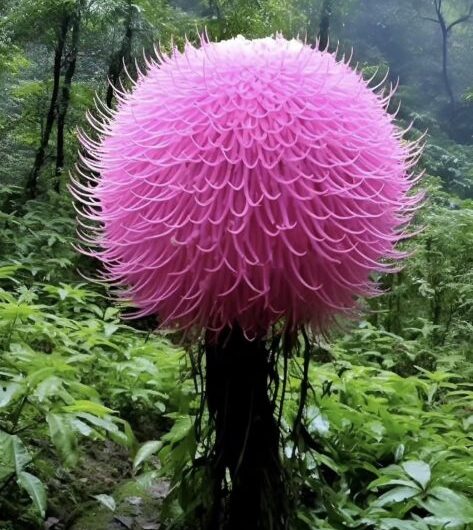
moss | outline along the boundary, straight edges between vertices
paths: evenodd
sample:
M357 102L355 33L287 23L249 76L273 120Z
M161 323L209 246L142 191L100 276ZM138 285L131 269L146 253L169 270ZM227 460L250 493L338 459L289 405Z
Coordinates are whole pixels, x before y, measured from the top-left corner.
M97 506L96 508L92 508L86 511L74 524L71 528L71 530L107 530L113 522L114 514L105 507Z
M151 490L133 480L130 480L123 483L117 487L115 491L111 494L116 502L116 510L113 512L105 507L100 506L98 502L91 508L84 511L71 528L71 530L121 530L128 525L132 528L140 528L144 526L150 527L150 523L154 523L157 519L159 511L159 502Z

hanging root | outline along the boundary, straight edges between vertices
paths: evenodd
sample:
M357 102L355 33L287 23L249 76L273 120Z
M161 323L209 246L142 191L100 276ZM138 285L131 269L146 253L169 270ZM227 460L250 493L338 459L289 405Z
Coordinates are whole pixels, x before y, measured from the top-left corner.
M206 379L206 396L210 417L215 429L215 443L212 457L213 505L207 526L209 530L282 530L287 528L288 508L284 473L280 458L280 426L275 414L276 400L270 394L271 386L277 386L277 355L272 347L279 348L279 340L268 346L265 340L247 340L240 328L225 329L217 339L206 337L205 351L207 368ZM228 489L226 485L228 477L230 484Z

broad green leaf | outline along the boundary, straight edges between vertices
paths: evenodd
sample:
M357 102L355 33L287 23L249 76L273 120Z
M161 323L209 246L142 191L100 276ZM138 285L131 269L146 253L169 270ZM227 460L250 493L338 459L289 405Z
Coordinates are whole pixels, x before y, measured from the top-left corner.
M84 422L81 420L77 418L72 418L71 420L71 424L74 429L82 435L88 437L94 432L92 428Z
M398 462L403 459L405 449L405 445L401 443L396 448L394 456L396 462Z
M76 400L73 405L68 405L63 407L63 410L67 412L73 412L88 413L92 414L96 416L103 417L115 411L106 407L102 404L87 400Z
M40 384L44 380L54 375L56 371L56 368L52 366L47 366L34 371L28 374L27 381L30 388L34 388Z
M423 507L432 514L432 517L426 518L426 522L430 524L441 525L446 525L447 528L460 525L466 525L473 524L473 502L463 495L445 487L436 487L431 490L431 495L427 500L422 502Z
M134 469L136 469L145 461L152 455L159 451L162 446L162 441L148 441L141 446L138 451L135 457L133 464Z
M18 484L26 490L32 500L34 505L43 518L45 517L46 505L46 493L44 485L41 480L37 477L27 472L23 471L18 474L17 478Z
M326 416L322 414L319 408L314 406L312 406L307 409L308 425L309 432L314 432L322 436L327 435L329 431L330 424Z
M110 433L115 433L119 431L118 426L114 423L110 417L102 418L94 415L87 412L78 412L77 416L88 421L95 426L103 429Z
M107 338L110 338L119 328L119 326L112 322L113 323L104 323L104 333Z
M42 402L46 399L54 396L61 393L63 390L63 380L58 377L54 376L49 376L40 383L37 386L34 393L40 402Z
M166 433L163 437L163 439L172 443L176 443L186 437L189 432L192 428L193 424L190 416L169 414L166 416L172 417L176 420L170 432Z
M404 520L392 518L384 518L377 521L377 527L379 524L379 530L430 530L427 524L422 521Z
M77 449L77 442L74 431L70 422L70 419L67 415L55 413L49 413L46 418L49 428L51 438L66 466L73 467L76 463L78 458Z
M21 268L21 266L19 265L5 265L0 267L0 279L8 279L18 283L14 278L14 274L17 270Z
M97 500L103 505L113 512L116 508L116 504L115 500L112 496L104 494L100 494L92 496Z
M377 506L384 506L400 502L413 497L419 494L420 490L415 488L400 486L402 487L396 487L382 495L373 503Z
M413 481L409 480L395 479L389 478L391 477L387 475L379 478L373 481L368 485L368 489L372 490L379 487L392 486L396 485L397 486L405 486L413 488L418 490L418 485Z
M16 435L11 435L0 430L0 475L7 476L14 472L18 475L22 471L25 466L31 462L31 457L27 449L21 439Z
M6 407L16 398L23 393L23 386L17 383L9 383L5 384L0 384L0 408Z
M377 441L380 442L383 438L386 432L386 430L384 426L381 422L377 421L374 421L367 424L367 427L369 430L374 436Z
M408 461L401 464L406 473L419 484L420 484L424 491L431 478L431 473L430 466L426 462L420 461Z

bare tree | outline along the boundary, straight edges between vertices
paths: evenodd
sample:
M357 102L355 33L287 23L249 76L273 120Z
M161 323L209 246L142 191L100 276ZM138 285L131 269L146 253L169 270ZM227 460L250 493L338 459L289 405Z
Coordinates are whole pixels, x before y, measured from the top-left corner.
M433 0L435 10L436 18L426 17L421 17L432 22L439 24L442 36L442 74L444 85L452 107L455 106L456 102L449 75L448 64L448 41L453 28L458 25L468 21L473 15L473 2L471 2L468 10L464 15L460 16L450 23L447 22L443 9L443 0Z

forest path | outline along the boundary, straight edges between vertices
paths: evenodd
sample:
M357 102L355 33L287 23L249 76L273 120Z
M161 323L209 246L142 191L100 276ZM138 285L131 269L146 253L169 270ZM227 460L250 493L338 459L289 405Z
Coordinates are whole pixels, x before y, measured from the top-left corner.
M160 517L161 505L169 490L169 483L153 474L149 474L146 480L137 480L133 477L130 461L123 449L107 441L104 445L91 445L87 450L79 465L70 472L65 472L62 483L50 484L58 494L51 499L53 513L46 521L44 528L51 530L157 530L161 529Z

